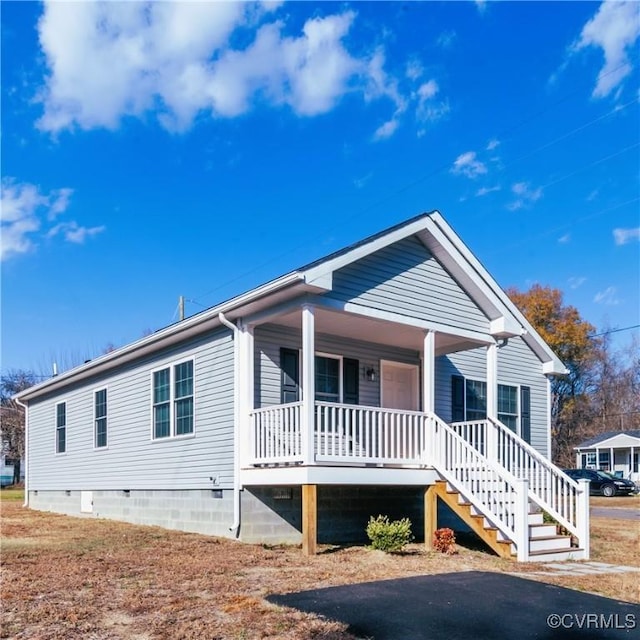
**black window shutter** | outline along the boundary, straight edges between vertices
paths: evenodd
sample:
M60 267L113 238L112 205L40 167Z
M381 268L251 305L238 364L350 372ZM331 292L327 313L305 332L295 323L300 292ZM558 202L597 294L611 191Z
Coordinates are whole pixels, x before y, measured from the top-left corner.
M297 350L281 348L280 353L281 383L281 401L283 404L298 401L300 397L299 388L299 354Z
M465 389L464 378L460 376L454 375L452 377L452 391L451 396L452 400L451 417L452 422L459 422L465 420L464 402L465 394Z
M521 430L521 436L526 442L530 444L531 440L530 399L530 387L526 386L522 386L520 390L520 408Z
M355 359L345 358L343 360L343 402L346 404L359 404L359 361Z

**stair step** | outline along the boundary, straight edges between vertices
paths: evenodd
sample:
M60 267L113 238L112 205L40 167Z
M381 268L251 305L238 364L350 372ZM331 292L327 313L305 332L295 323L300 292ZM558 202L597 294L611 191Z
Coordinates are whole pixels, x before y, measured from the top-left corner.
M552 536L536 538L530 538L529 543L529 548L530 552L540 551L563 550L571 549L571 536L555 536Z
M528 515L528 522L530 526L540 524L544 524L544 518L542 512L530 512Z
M582 548L572 547L568 549L562 549L543 551L530 551L529 554L531 560L537 562L555 561L574 560L578 560L585 559L584 554L585 550ZM515 558L515 552L513 555Z
M556 524L529 524L529 539L535 539L552 537L557 535Z

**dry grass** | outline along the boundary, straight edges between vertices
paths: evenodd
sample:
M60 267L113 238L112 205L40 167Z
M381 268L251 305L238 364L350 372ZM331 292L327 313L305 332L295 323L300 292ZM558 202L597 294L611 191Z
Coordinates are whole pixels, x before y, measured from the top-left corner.
M459 547L459 554L451 556L425 552L421 545L411 545L406 553L391 555L361 547L320 547L319 555L305 559L299 548L256 546L221 539L95 519L75 518L23 509L19 500L2 500L2 638L50 640L79 638L94 640L250 639L259 638L338 640L352 638L341 624L269 604L264 598L271 594L382 579L470 570L525 573L542 570L540 565L519 565L470 547ZM637 565L638 524L593 519L593 560ZM535 579L595 592L624 600L640 602L639 593L632 591L638 575L617 575L595 579L530 576Z
M640 509L640 494L636 494L631 496L615 496L611 498L607 498L598 496L590 496L590 506L613 508Z

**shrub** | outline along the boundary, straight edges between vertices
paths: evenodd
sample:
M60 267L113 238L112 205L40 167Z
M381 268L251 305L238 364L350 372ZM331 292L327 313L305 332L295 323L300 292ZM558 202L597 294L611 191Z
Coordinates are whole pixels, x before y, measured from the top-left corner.
M455 533L449 528L442 528L435 530L434 535L433 546L435 550L439 551L446 554L451 555L456 553L455 542Z
M371 517L367 526L366 531L367 535L371 541L372 548L388 552L395 552L400 551L409 543L414 539L411 529L411 521L407 518L390 522L388 516L379 515L377 518Z

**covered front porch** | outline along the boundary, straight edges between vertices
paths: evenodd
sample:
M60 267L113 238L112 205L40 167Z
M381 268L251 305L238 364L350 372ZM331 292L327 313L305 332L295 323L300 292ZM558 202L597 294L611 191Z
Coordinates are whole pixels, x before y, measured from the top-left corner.
M244 425L241 446L241 467L244 477L250 470L317 466L389 469L393 468L424 469L432 467L430 435L434 432L433 421L439 410L447 422L451 422L451 377L457 370L445 361L446 371L436 374L436 358L455 352L478 350L485 355L480 377L486 380L486 397L480 398L486 415L497 415L497 357L499 341L507 337L495 327L497 335L462 328L457 330L402 315L327 302L319 298L296 303L262 316L244 318L240 326L241 357L246 364L239 382L240 392L239 422Z

